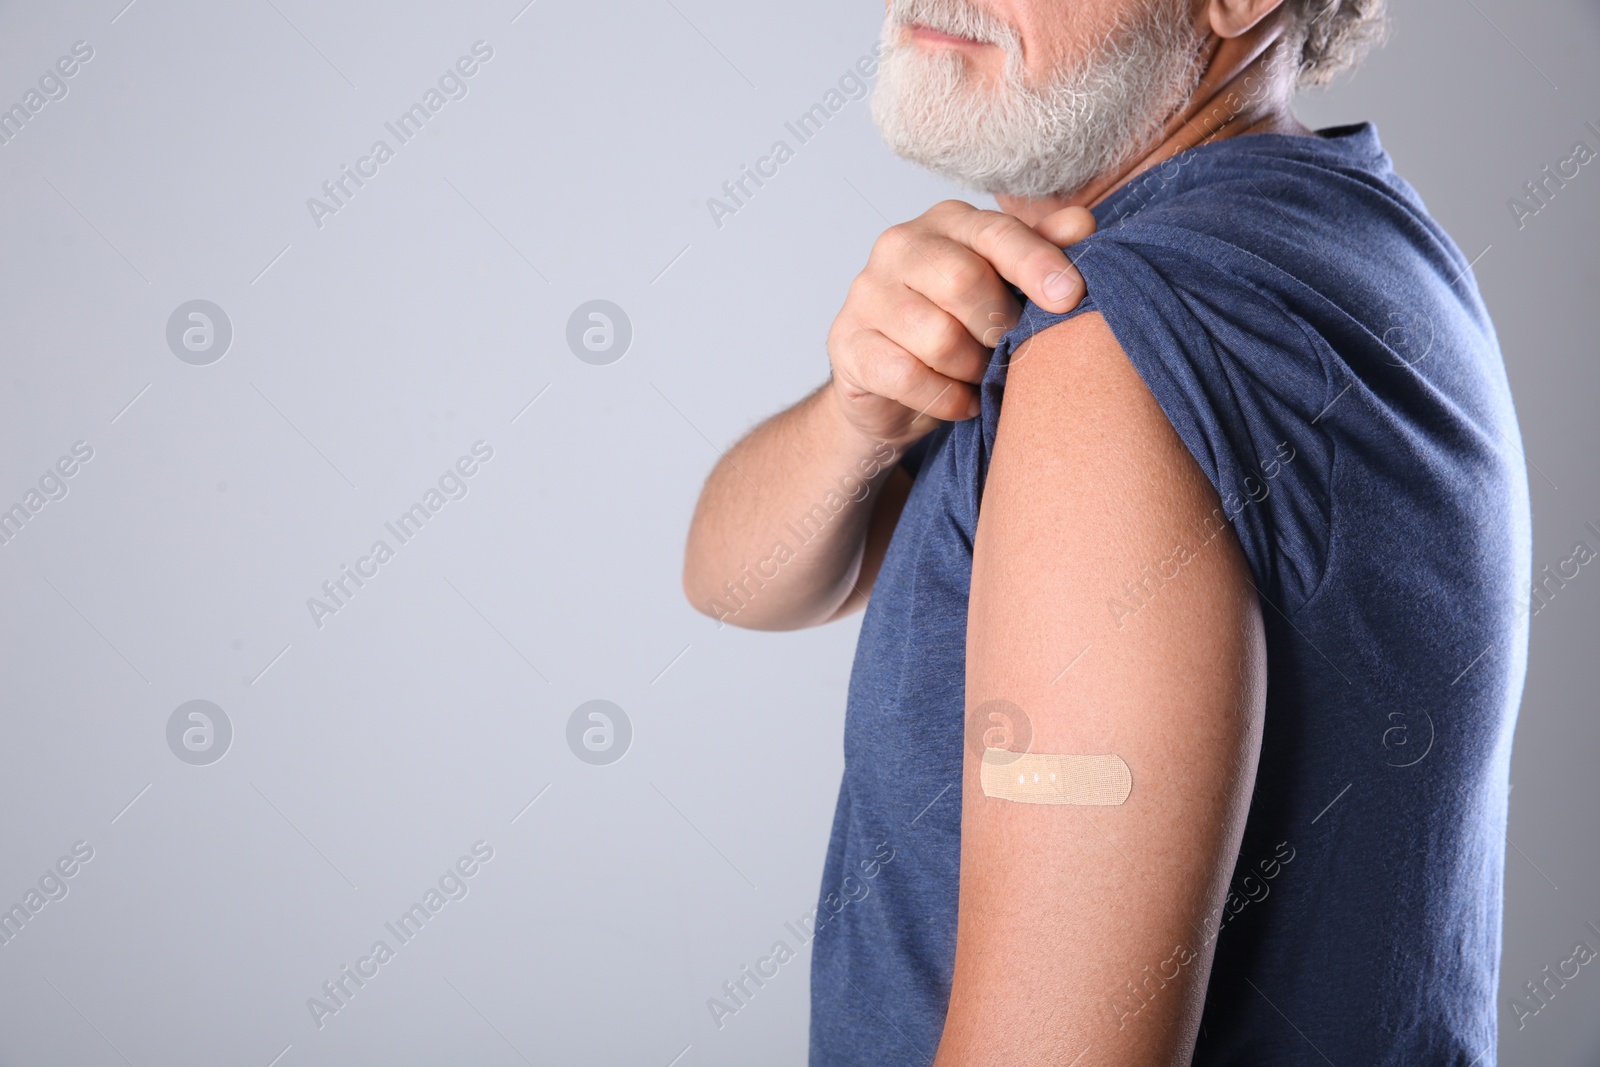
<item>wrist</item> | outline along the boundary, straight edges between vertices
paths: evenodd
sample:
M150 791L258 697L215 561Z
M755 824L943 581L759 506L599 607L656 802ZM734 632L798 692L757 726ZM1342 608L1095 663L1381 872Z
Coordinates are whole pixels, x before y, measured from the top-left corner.
M829 453L834 457L831 466L858 474L867 481L875 484L894 467L909 445L922 435L918 434L908 437L886 437L868 432L852 419L845 406L849 402L831 378L819 391L815 399L815 414L823 424L822 429Z
M900 405L881 397L866 395L856 398L849 397L836 378L830 378L819 391L817 399L820 406L825 409L824 416L829 425L828 433L840 454L853 457L885 454L891 450L896 459L938 424L937 420L914 418L897 428L896 432L885 433L868 427L877 422L876 411L862 413L854 405L878 408L891 407L908 414Z

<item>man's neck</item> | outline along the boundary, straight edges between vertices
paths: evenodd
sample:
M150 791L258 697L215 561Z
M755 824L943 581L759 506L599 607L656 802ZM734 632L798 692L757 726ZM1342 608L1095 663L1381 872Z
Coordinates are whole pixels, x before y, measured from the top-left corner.
M1250 133L1273 133L1308 136L1314 134L1294 117L1289 102L1293 89L1294 67L1281 54L1286 45L1287 22L1281 10L1238 38L1209 37L1202 60L1205 70L1188 104L1169 119L1153 147L1114 171L1102 174L1071 194L1033 199L996 195L1000 209L1032 225L1058 209L1075 205L1091 207L1144 171L1198 145Z

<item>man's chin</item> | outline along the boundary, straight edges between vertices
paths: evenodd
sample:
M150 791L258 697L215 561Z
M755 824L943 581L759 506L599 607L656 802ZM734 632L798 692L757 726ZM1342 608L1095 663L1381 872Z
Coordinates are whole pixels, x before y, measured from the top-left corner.
M1088 168L1080 155L1076 160L1058 144L1033 144L1024 148L1003 139L982 139L972 136L972 129L994 126L979 115L964 129L952 129L953 124L922 123L912 116L875 111L873 115L884 143L895 155L974 192L1025 199L1071 194L1091 184L1100 168ZM1063 144L1070 141L1072 132L1063 130Z
M998 195L1037 198L1059 192L1064 186L1081 187L1092 178L1070 167L1072 152L1061 149L1077 140L1057 116L1047 116L1040 106L1000 84L1004 77L976 70L953 48L928 54L901 52L883 65L870 103L872 118L886 146L898 156L971 190Z
M1070 196L1119 171L1158 139L1167 118L1192 91L1199 78L1198 43L1153 0L1147 24L1058 72L1047 85L1030 85L1019 50L1006 48L996 69L974 63L963 47L892 46L882 63L871 103L872 117L887 146L896 154L965 187L999 196L1030 200ZM1176 10L1183 0L1158 0Z

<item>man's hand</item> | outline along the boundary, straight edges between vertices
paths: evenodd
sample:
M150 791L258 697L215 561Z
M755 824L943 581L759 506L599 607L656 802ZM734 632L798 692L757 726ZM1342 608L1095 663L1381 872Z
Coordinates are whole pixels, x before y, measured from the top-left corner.
M1084 207L1068 207L1046 217L1033 229L1013 216L947 199L914 220L891 227L875 243L865 269L853 280L845 303L830 329L827 345L833 370L832 393L850 423L866 437L900 447L921 438L939 423L972 417L979 410L975 383L981 381L993 346L1016 322L1021 308L1003 282L1008 280L1044 309L1063 313L1078 304L1084 293L1084 281L1061 249L1095 232L1094 216Z
M1083 280L1060 249L1094 232L1094 218L1085 208L1064 208L1030 228L1016 217L949 200L882 235L829 332L833 379L804 400L765 422L731 449L706 479L685 550L684 590L692 605L721 621L756 629L788 629L821 624L864 606L908 494L912 479L893 457L942 421L976 414L976 390L994 346L1021 311L1004 280L1047 309L1065 312L1076 306L1084 294ZM827 519L793 558L774 562L774 545L797 516L812 515L829 496L848 496L852 503Z

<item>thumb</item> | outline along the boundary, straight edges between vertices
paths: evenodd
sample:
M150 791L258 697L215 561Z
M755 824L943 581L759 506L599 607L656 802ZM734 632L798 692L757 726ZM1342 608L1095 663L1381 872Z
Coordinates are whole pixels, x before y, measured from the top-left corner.
M1078 242L1096 231L1096 222L1092 212L1078 205L1061 209L1045 217L1033 227L1038 234L1058 247L1064 247Z

